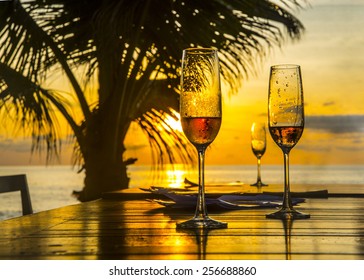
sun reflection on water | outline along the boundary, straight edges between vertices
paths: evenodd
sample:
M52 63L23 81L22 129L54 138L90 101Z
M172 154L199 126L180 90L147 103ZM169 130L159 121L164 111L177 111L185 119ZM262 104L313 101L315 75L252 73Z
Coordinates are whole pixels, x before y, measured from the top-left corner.
M180 169L177 169L173 170L166 170L167 182L169 187L178 187L176 188L183 186L185 178L187 177L187 173L186 170Z

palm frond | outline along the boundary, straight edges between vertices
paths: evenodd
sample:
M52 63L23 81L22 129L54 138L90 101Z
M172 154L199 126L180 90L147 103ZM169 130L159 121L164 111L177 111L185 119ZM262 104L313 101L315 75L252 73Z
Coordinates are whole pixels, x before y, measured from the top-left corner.
M141 49L148 47L150 53L153 53L155 58L159 60L159 68L162 64L162 70L169 79L171 84L176 86L177 77L182 49L191 46L209 46L218 48L222 54L223 74L227 81L232 85L240 78L242 73L248 74L254 68L256 57L266 55L265 49L275 44L279 46L285 37L281 30L285 27L290 38L299 38L304 26L287 10L268 1L222 1L218 0L210 1L197 0L191 1L186 1L172 1L167 4L163 1L153 1L153 5L149 5L149 10L145 12L146 16L144 22L140 23L140 19L143 9L147 9L146 1L134 1L127 6L136 12L128 14L125 9L118 13L116 7L113 10L113 14L117 14L119 19L115 24L114 31L125 43L130 44L136 40L135 36L139 35L140 37L137 47ZM105 14L104 17L110 18L111 15ZM158 5L158 9L153 8Z
M149 112L145 113L142 117L138 118L137 122L143 130L148 136L149 143L152 148L152 155L153 159L157 164L162 166L165 163L163 159L167 159L169 163L179 162L188 163L195 159L195 149L193 148L185 137L182 131L176 130L166 121L168 116L172 115L177 116L177 112L172 112L168 115L162 111L154 110L154 109Z
M6 65L0 62L0 118L4 120L13 121L15 132L23 130L32 136L32 152L36 151L40 151L44 149L47 151L46 158L48 162L53 156L57 156L61 145L60 138L60 128L55 111L56 106L60 111L64 111L66 118L68 113L67 107L68 101L61 96L42 88L37 84L31 81L26 77L15 71Z
M3 44L0 44L0 61L11 67L33 81L41 81L46 78L47 71L53 67L57 63L61 65L74 89L86 119L90 115L90 111L83 93L79 84L68 63L69 54L65 50L62 42L58 41L59 37L52 33L57 29L53 24L55 23L57 18L62 18L64 11L63 6L59 3L45 4L45 1L25 1L24 7L19 0L13 0L11 6L7 6L6 12L0 19L0 38L5 38ZM64 21L62 26L67 25ZM68 38L67 34L63 36Z

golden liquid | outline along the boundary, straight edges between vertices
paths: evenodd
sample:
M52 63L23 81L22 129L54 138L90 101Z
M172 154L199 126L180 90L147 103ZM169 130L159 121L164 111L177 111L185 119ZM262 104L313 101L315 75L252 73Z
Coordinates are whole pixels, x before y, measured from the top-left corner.
M303 126L286 126L282 127L269 127L270 132L273 139L279 147L289 149L293 148L298 142L303 132Z
M182 128L186 136L192 144L197 145L203 145L208 146L212 142L213 142L217 135L219 131L221 124L221 117L186 117L181 119Z
M257 140L252 140L252 150L256 157L262 157L264 154L266 149L266 145L265 141Z

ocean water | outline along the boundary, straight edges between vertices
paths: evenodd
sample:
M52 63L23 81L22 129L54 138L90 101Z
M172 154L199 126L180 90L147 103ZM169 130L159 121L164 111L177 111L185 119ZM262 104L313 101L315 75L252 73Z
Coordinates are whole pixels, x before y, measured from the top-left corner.
M27 176L34 212L43 211L73 204L80 203L72 195L72 190L81 190L83 185L84 174L78 172L70 166L2 166L0 169L0 175L21 174L26 174ZM346 166L320 166L292 165L290 168L290 174L291 184L299 183L338 184L364 184L364 165ZM185 177L192 181L197 181L198 176L196 168L177 165L173 168L167 165L164 171L153 171L152 166L133 166L129 167L128 171L131 178L130 187L143 187L152 185L177 187L182 185ZM205 179L206 183L227 183L238 182L250 184L255 182L257 174L256 165L206 165ZM0 194L0 220L3 220L21 215L21 203L19 191L11 193ZM269 184L276 184L283 183L283 166L275 165L262 165L262 177L263 181Z

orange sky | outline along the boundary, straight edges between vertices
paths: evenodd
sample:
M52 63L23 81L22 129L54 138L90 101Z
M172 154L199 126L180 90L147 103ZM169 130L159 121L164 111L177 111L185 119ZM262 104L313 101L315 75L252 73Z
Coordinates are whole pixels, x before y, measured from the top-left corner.
M302 137L291 153L291 164L364 164L364 51L364 5L350 6L351 1L336 1L335 5L321 6L316 4L329 1L311 1L313 7L297 14L306 27L306 32L300 41L293 43L287 42L281 50L275 48L270 57L261 65L257 67L258 75L244 82L238 94L233 96L228 96L224 92L223 123L218 136L206 153L206 164L256 164L256 159L250 149L250 127L253 121L266 121L269 67L274 64L292 63L301 65L305 99L306 126ZM15 137L5 131L4 124L0 124L0 165L35 164L43 163L45 157L36 155L30 156L30 140L22 135ZM151 164L150 153L145 136L136 127L132 127L126 144L128 149L126 156L138 157L138 164ZM283 158L282 153L267 133L268 144L266 153L262 160L262 164L282 164ZM55 163L72 164L71 159L72 148L63 143L63 150L60 161ZM343 2L345 6L336 5Z

